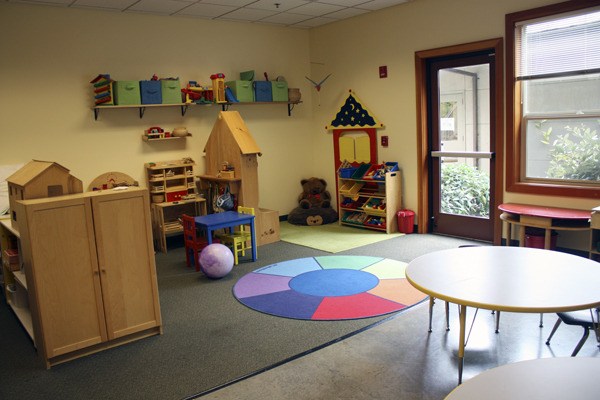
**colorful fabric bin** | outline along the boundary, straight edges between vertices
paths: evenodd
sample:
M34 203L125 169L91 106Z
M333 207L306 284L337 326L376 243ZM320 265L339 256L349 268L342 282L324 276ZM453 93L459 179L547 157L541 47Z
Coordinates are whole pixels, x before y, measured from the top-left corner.
M141 104L140 87L139 81L114 81L113 86L115 104L120 105L137 105Z
M162 92L161 85L160 81L154 80L148 80L144 81L140 81L141 104L162 104Z
M237 80L235 81L231 81L225 82L225 85L230 88L236 98L240 102L254 102L254 93L253 86L251 81L245 81Z
M253 81L255 101L258 102L273 102L272 93L272 85L270 81Z
M181 87L179 79L164 79L160 80L162 96L162 104L176 104L183 103L182 96Z
M288 86L287 82L281 81L273 81L271 82L272 88L272 101L279 101L288 102L289 97L288 94Z

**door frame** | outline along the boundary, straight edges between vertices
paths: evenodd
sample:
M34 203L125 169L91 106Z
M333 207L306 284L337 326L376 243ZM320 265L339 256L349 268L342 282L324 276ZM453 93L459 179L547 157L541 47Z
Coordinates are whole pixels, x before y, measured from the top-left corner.
M417 215L418 233L427 233L431 231L430 223L431 216L429 200L430 191L429 182L430 174L428 121L430 112L427 104L428 88L427 65L429 59L452 55L456 55L491 50L495 51L495 65L494 86L496 99L494 111L496 119L490 122L494 128L495 136L494 140L495 150L495 195L491 202L490 217L493 223L493 243L497 245L501 244L502 234L502 225L498 205L503 202L504 172L504 108L503 73L504 69L503 38L496 38L482 41L415 52L417 136L417 161L418 211Z

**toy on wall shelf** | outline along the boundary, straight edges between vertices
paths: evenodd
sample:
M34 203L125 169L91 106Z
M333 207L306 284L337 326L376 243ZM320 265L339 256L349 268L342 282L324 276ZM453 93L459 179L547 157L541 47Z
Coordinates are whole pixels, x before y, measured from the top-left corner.
M180 91L186 95L185 102L188 103L205 104L209 104L214 102L213 88L211 88L200 85L195 81L189 81L186 87Z
M225 75L222 73L217 73L210 76L211 82L212 80L214 101L217 103L223 103L227 102L225 95Z
M90 82L93 86L94 90L94 97L95 105L114 105L113 96L113 80L111 79L109 74L100 74Z

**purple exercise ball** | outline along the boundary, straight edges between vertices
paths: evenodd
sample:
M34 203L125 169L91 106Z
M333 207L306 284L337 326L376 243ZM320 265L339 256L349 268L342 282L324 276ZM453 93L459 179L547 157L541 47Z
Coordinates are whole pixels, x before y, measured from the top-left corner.
M199 259L201 270L208 278L222 278L232 271L234 260L232 251L226 246L219 243L207 245L201 252Z

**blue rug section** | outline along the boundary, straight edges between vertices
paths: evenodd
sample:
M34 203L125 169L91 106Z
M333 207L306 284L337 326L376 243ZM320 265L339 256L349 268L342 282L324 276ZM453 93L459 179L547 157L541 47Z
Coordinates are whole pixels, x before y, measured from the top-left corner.
M243 303L249 307L266 313L283 317L305 319L310 319L323 300L323 297L313 296L304 294L291 290L288 291L278 292L247 298L245 298Z
M379 279L374 275L370 273L358 270L346 269L331 269L327 270L320 270L309 272L299 275L292 279L289 283L290 288L298 292L314 296L349 296L367 291L375 287L379 283Z

